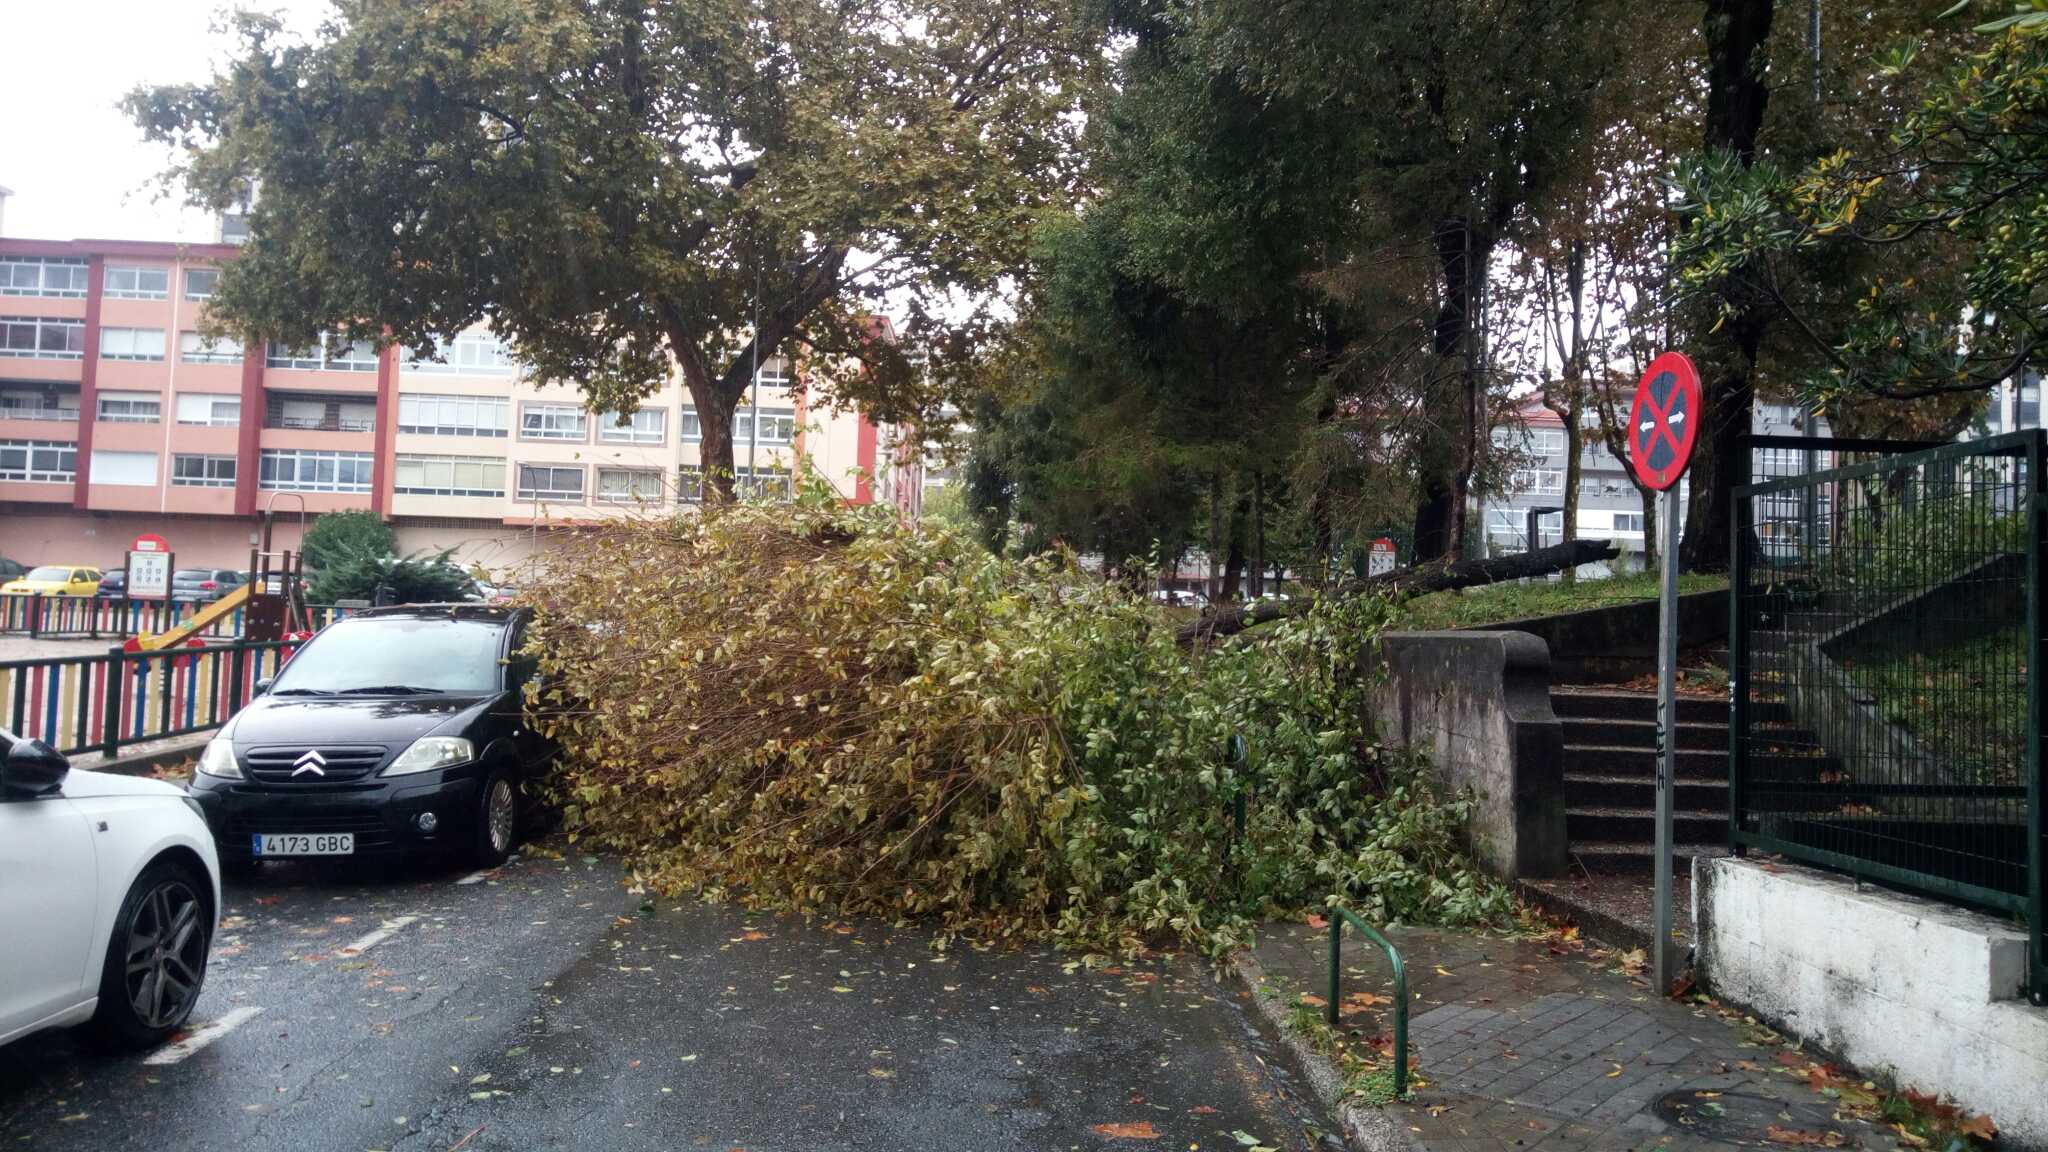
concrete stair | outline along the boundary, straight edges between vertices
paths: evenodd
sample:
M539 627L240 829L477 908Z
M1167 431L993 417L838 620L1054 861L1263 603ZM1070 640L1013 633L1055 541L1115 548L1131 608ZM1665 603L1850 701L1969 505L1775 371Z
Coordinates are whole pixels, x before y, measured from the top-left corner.
M1575 864L1590 874L1645 873L1652 869L1655 831L1656 699L1652 694L1609 690L1559 688L1552 691L1552 708L1563 724L1568 835ZM1728 706L1725 700L1679 696L1677 703L1677 775L1673 817L1674 867L1689 871L1691 856L1726 853L1728 816Z

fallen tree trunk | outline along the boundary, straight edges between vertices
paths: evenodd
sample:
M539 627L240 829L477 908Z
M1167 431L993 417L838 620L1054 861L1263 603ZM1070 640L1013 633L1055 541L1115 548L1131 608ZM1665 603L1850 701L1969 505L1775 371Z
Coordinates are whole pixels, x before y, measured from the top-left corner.
M1399 598L1547 574L1618 556L1618 548L1608 541L1580 540L1519 554L1461 561L1439 560L1370 577L1345 580L1330 593L1337 598L1376 593ZM1210 642L1261 624L1306 612L1311 602L1307 598L1226 605L1180 630L1177 638L1182 645Z

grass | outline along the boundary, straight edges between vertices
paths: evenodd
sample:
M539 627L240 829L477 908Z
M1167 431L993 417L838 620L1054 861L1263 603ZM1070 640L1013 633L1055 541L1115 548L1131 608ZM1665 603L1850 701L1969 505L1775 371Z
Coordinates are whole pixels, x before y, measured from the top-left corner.
M1408 630L1445 630L1560 614L1656 599L1660 593L1657 573L1644 573L1598 579L1581 578L1569 586L1560 581L1535 580L1428 594L1405 603L1397 627ZM1726 588L1725 575L1684 575L1679 578L1681 595Z
M2026 746L2026 661L2022 632L2006 628L1971 639L1918 651L1901 648L1868 649L1843 661L1851 677L1874 694L1878 708L1887 720L1909 731L1930 750L1970 770L1978 783L2013 784L2021 782Z

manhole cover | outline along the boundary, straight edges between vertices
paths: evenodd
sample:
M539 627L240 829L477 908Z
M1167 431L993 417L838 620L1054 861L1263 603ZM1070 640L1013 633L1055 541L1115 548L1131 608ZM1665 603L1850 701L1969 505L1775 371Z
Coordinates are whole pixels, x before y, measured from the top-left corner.
M1856 1147L1858 1142L1833 1118L1831 1108L1743 1092L1719 1092L1709 1089L1681 1089L1659 1097L1651 1109L1656 1116L1681 1130L1714 1141L1752 1145L1789 1144L1844 1148ZM1775 1127L1788 1137L1772 1140L1768 1131Z

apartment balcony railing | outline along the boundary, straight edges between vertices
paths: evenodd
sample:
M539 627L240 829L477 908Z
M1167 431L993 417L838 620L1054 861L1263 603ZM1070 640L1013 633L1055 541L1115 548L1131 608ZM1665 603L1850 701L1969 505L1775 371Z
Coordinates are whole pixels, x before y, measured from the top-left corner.
M37 405L0 405L0 419L58 422L77 422L80 417L79 409Z
M268 429L280 429L347 432L374 432L374 422L373 418L272 416L266 418L263 426Z

